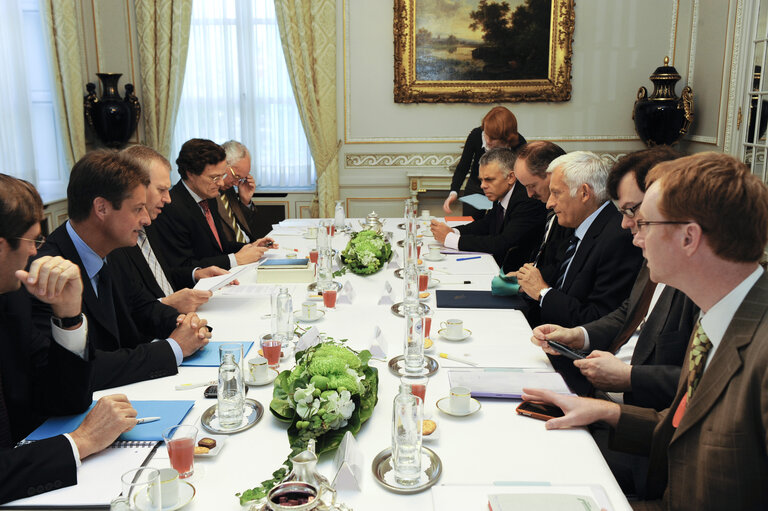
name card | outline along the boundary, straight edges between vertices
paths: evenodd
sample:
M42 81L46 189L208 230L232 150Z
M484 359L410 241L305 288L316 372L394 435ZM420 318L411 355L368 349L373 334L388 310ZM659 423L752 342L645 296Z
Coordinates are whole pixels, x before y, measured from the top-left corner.
M355 299L356 295L355 291L350 281L346 279L342 287L341 291L337 297L337 303L345 303L352 304Z
M300 337L296 347L296 351L303 351L313 346L314 346L320 342L319 334L319 330L313 326L308 330Z
M389 269L397 269L401 267L399 260L399 256L397 251L393 251L392 256L389 261L387 265L388 270Z
M395 299L392 286L388 280L384 284L384 288L381 296L378 302L379 305L391 305L395 303Z
M370 345L369 350L374 358L387 359L387 342L380 327L377 324L374 328L373 338Z
M333 481L333 485L336 490L353 490L360 491L363 472L363 455L357 444L356 440L351 432L347 431L344 436L334 458L334 465L337 470Z

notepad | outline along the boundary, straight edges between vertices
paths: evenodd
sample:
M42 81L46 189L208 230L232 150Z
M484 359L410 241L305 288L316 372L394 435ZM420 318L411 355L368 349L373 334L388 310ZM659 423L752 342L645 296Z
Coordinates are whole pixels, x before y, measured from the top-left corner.
M262 269L267 268L289 268L306 267L309 262L309 258L283 258L277 259L267 259L258 267Z
M469 387L472 397L484 397L514 399L521 399L523 387L547 389L557 393L566 394L572 394L561 375L553 371L543 371L534 369L512 368L486 368L468 369L453 369L448 372L450 387L459 386Z
M183 360L181 366L202 367L218 367L220 363L219 347L224 344L241 344L243 347L243 355L246 356L253 345L253 341L245 341L241 342L210 342L193 354Z
M137 417L162 417L158 421L142 424L137 424L133 429L120 435L117 441L163 441L162 432L169 427L180 424L196 402L192 400L173 400L165 401L152 401L131 401L132 406L137 410ZM35 430L27 436L26 441L35 441L74 431L82 422L88 412L97 403L94 401L88 411L75 415L50 418Z
M473 291L451 290L445 289L443 290L436 290L436 304L438 308L473 308L496 309L516 309L525 311L528 307L523 298L519 296L494 296L491 291Z

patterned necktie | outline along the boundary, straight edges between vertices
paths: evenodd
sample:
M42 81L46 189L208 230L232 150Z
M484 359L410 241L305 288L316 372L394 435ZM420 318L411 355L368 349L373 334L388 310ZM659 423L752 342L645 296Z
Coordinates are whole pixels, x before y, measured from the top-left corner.
M218 232L216 228L210 208L208 204L207 200L203 200L199 202L199 204L203 211L207 222L213 234L220 249L223 251L222 245L219 236Z
M564 283L566 272L571 261L575 253L577 245L578 245L579 239L576 235L572 235L569 240L569 245L564 255L564 258L560 266L559 271L559 275L555 286L557 289L561 289Z
M139 247L157 283L166 297L174 292L172 287L166 276L155 255L146 235L146 233L143 229L139 231L138 240Z
M232 228L235 234L235 241L242 243L246 243L246 238L244 233L240 227L236 219L233 211L226 194L221 194L218 199L222 204L224 208L227 213L227 219L229 224Z
M688 358L688 376L687 399L689 402L697 387L702 376L707 358L712 346L711 342L703 330L700 321L697 324L696 332Z

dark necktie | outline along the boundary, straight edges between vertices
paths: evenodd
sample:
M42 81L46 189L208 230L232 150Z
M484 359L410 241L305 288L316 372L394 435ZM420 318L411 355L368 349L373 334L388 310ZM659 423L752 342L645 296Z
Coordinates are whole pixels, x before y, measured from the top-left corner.
M579 239L576 235L572 235L569 239L569 245L564 255L564 257L559 269L558 279L555 286L557 289L561 289L564 283L566 272L571 261L575 253L576 249Z
M534 258L533 265L537 266L540 259L550 236L555 218L555 214L553 210L549 210L547 214L547 218L544 237L543 236L542 242Z
M114 325L114 331L119 340L119 329L117 323L113 292L113 284L111 271L105 261L98 274L99 278L97 286L98 294L98 301L102 308L103 316L106 324Z
M497 204L498 207L496 213L496 232L497 234L502 232L503 226L504 221L505 211L503 207L499 201Z
M213 234L220 249L223 251L221 243L218 232L216 228L210 208L207 200L203 200L199 202L199 203L204 213L205 218Z
M629 321L624 329L614 340L609 348L609 352L615 354L632 336L646 317L648 313L651 301L657 284L649 278L645 286L638 302Z
M0 373L0 448L5 448L12 447L13 444L10 426L10 422L7 410L3 388L2 377L2 373Z

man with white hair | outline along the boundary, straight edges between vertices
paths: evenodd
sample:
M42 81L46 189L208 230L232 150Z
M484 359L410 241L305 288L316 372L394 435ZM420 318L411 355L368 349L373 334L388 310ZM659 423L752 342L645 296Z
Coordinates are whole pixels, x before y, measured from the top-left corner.
M222 220L222 236L230 241L248 242L265 236L271 229L271 225L263 225L252 202L252 198L255 190L255 180L251 174L251 156L249 151L241 142L230 140L221 145L226 154L227 175L219 184L220 195L217 200L219 214Z
M576 151L561 156L552 161L547 169L550 174L550 196L547 203L547 209L553 209L561 226L576 229L569 240L554 282L544 282L532 289L528 288L525 292L539 305L531 308L528 318L533 327L543 323L551 323L572 327L600 318L619 307L629 294L642 262L642 252L633 246L630 233L621 228L621 215L607 200L606 183L610 167L598 156L592 152Z

